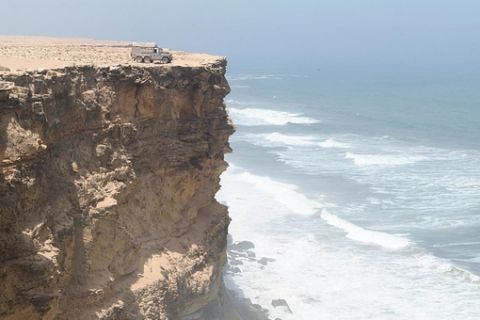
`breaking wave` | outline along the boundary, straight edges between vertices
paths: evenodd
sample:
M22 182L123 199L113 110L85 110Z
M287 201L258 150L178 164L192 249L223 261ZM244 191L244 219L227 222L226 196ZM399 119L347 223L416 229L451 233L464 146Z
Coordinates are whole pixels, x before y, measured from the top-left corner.
M330 138L318 143L318 145L324 148L332 148L347 149L352 147L349 144L336 141L336 140Z
M233 119L236 124L248 126L268 125L272 125L281 126L289 124L312 124L320 122L315 119L308 117L298 113L291 113L279 111L265 109L251 108L246 108L242 109L230 107L228 110Z
M343 230L347 233L346 237L353 240L367 244L379 246L391 250L399 250L408 247L411 243L408 239L382 232L369 230L360 227L354 224L340 218L330 213L326 209L322 209L321 218L328 223L328 224Z
M294 146L318 146L324 148L334 148L347 149L352 147L349 144L343 143L330 138L319 142L317 138L313 136L297 135L287 135L276 132L265 135L266 140L275 143L279 143Z
M353 161L355 165L360 166L394 166L412 164L420 161L428 159L423 156L405 156L384 154L384 155L361 154L357 154L346 152L345 158Z
M282 205L293 213L300 215L311 215L315 213L325 205L308 198L303 194L299 192L297 186L281 182L265 177L254 175L248 172L243 172L236 175L237 179L250 184L261 190L265 194L271 196L273 200Z
M287 135L276 132L269 134L265 135L265 139L270 142L284 144L294 146L312 146L316 145L315 137L311 136Z

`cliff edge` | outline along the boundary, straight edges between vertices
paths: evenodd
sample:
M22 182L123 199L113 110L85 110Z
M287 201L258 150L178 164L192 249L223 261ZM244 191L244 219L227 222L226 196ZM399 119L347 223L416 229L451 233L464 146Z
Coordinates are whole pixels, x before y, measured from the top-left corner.
M176 52L170 65L138 64L129 61L128 49L119 44L80 40L0 37L0 81L13 82L14 88L0 95L0 319L209 319L203 308L217 299L222 286L222 269L226 259L226 239L229 220L226 207L217 203L214 196L219 187L219 176L226 167L224 157L233 128L228 120L223 99L230 89L225 78L226 59L220 57Z

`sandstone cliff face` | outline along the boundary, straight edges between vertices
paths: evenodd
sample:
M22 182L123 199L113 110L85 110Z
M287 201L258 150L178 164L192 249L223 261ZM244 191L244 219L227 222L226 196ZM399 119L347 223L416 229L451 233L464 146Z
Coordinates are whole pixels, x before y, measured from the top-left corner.
M9 96L0 98L0 319L205 319L202 308L216 297L221 284L229 219L226 208L215 201L214 196L219 187L219 176L226 167L223 156L228 149L228 137L234 131L228 121L223 100L230 89L224 77L226 60L218 59L208 64L196 66L157 66L125 65L105 67L94 66L68 67L54 70L3 75L3 80L14 82L15 86Z

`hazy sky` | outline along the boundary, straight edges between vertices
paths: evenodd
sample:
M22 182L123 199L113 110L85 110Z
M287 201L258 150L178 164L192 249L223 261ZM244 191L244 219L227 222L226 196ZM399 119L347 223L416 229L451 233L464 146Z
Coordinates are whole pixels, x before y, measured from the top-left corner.
M299 0L295 1L277 0L167 0L84 0L80 1L54 0L3 0L0 22L0 34L14 34L67 36L146 41L156 41L159 45L179 49L215 53L228 56L232 65L239 67L251 65L263 66L292 65L317 67L327 65L382 65L415 67L428 65L479 66L480 56L480 0Z

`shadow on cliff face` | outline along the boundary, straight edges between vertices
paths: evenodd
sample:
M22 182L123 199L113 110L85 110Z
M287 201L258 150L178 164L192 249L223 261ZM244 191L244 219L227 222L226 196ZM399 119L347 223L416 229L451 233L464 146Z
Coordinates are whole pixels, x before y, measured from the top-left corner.
M58 278L58 272L62 271L55 258L56 248L69 246L61 243L67 238L68 232L64 232L64 236L60 236L55 232L54 215L59 208L51 212L49 202L56 199L56 181L46 176L47 169L43 163L48 157L47 153L43 153L41 157L26 160L21 158L9 163L2 162L0 177L0 196L1 200L0 215L0 260L2 264L0 271L1 286L0 307L0 314L15 314L14 319L27 318L35 319L51 310L51 305L59 296L53 280ZM78 210L78 202L65 200L77 209L64 214L68 217ZM63 180L60 195L71 188L68 181ZM1 135L5 136L6 127L0 127ZM73 233L70 238L75 237Z
M218 320L271 320L268 316L268 312L260 306L251 302L250 300L244 297L242 292L238 287L233 290L228 289L224 286L222 286L219 292L218 298L209 303L205 309L204 313L205 315L205 319Z
M49 185L41 182L40 162L39 155L44 156L43 148L39 146L34 132L28 129L28 124L23 123L16 112L0 104L0 277L0 318L14 314L13 319L35 319L50 310L50 304L57 296L57 292L50 282L57 267L49 255L48 250L41 250L38 244L45 241L48 236L48 225L41 209L45 199L41 190Z

